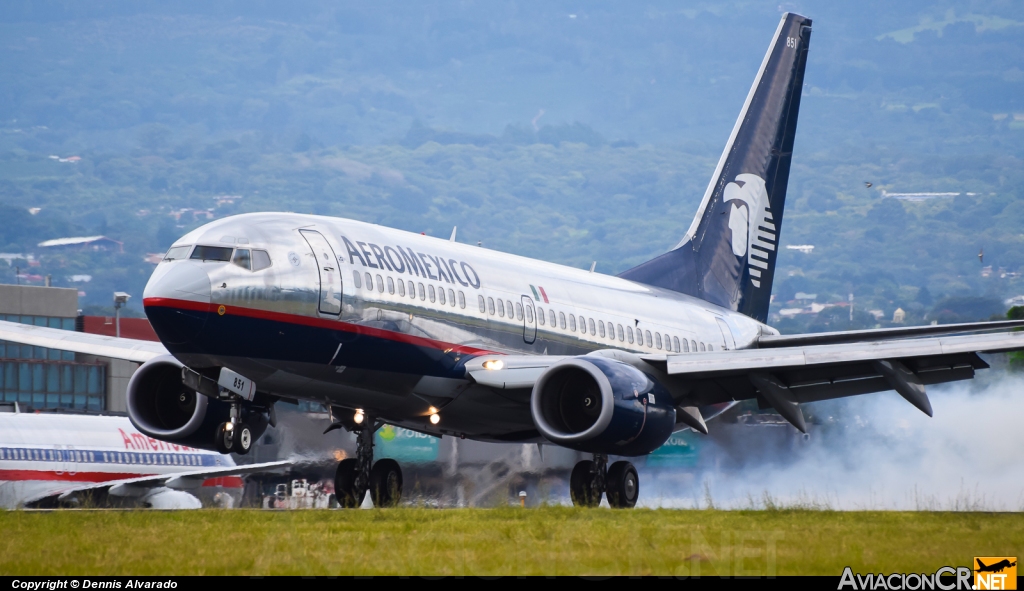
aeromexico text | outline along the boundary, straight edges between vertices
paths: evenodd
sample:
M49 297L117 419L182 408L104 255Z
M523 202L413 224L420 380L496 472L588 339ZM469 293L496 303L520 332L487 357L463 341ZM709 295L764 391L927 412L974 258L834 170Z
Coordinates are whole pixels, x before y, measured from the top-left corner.
M417 252L410 248L386 245L382 248L376 244L357 241L353 244L347 237L341 236L347 248L350 262L360 261L364 267L379 269L408 274L437 281L442 280L453 284L457 282L465 287L479 288L481 284L479 276L469 263Z

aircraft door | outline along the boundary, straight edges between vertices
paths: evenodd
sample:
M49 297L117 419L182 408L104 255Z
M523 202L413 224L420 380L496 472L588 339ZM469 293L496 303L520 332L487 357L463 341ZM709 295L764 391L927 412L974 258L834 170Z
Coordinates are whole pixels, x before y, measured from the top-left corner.
M341 311L342 279L337 258L333 249L321 233L310 230L299 230L312 250L316 259L320 282L319 313L326 315L338 316Z
M735 341L731 330L727 323L721 318L715 317L723 338L723 349L728 350L735 349Z
M522 299L522 303L524 310L524 341L528 344L532 344L535 342L537 333L537 320L532 298L523 294Z

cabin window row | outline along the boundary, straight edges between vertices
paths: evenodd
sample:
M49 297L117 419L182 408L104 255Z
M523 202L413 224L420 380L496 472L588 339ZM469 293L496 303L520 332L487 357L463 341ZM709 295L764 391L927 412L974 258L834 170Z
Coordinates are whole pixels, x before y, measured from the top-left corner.
M84 450L62 449L16 448L0 448L0 460L19 461L86 462L94 463L99 460L105 463L156 465L202 466L202 458L196 454L143 453L135 452L104 452Z
M559 327L564 330L597 336L604 338L671 352L701 352L714 350L712 345L693 340L681 339L677 336L637 328L634 335L633 327L580 316L558 312L552 309L537 308L536 313L537 323L541 326ZM529 306L524 309L520 303L507 300L479 295L478 302L481 313L523 320L525 313L527 322L533 323L533 309Z
M457 304L461 309L466 309L466 297L462 290L457 291L451 288L437 287L431 284L425 284L391 277L384 277L378 273L375 277L369 273L362 275L357 271L353 271L353 282L356 289L361 289L365 286L366 291L376 291L383 294L386 290L389 294L412 299L419 299L453 307Z

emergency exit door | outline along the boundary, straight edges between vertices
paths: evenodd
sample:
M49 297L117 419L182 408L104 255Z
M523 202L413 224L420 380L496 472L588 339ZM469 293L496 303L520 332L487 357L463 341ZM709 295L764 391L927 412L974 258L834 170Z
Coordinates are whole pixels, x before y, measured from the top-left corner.
M313 252L317 265L320 285L320 293L318 309L321 314L336 316L341 313L342 280L337 258L333 249L320 232L309 230L299 230Z
M524 342L531 345L535 342L537 334L537 320L535 314L535 310L532 298L526 295L522 295L522 303L524 310Z

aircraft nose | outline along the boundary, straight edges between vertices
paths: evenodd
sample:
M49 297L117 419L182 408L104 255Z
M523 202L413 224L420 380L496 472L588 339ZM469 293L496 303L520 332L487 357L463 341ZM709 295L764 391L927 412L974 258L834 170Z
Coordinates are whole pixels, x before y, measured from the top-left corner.
M200 335L205 324L211 300L211 284L209 276L199 263L182 261L159 266L146 286L144 293L144 305L147 316L160 339L166 344L184 344L194 340Z

